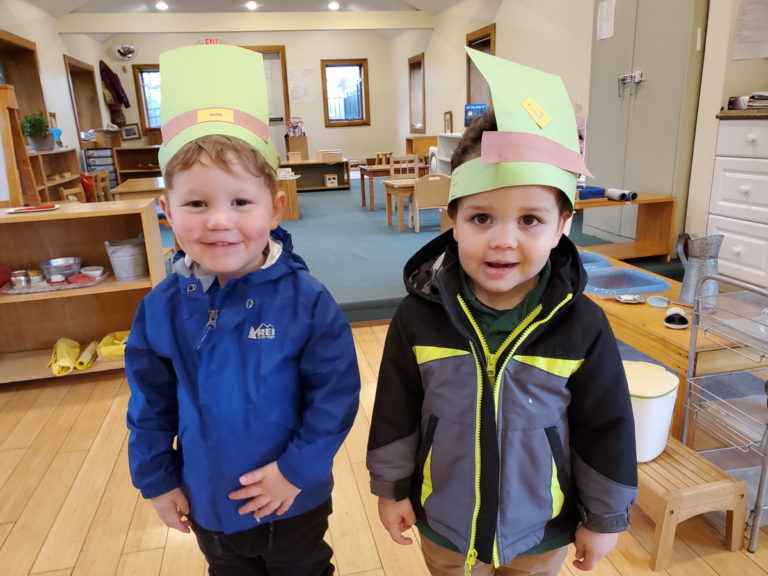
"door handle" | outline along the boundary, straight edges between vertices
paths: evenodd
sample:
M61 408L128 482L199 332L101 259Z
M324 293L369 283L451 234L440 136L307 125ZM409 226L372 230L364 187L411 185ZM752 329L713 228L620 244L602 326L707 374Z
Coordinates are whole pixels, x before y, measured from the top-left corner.
M637 70L630 74L631 79L630 80L630 95L634 95L635 91L635 85L636 85L644 81L645 79L641 70Z
M624 87L625 84L632 82L633 74L621 74L617 77L618 93L618 97L621 98L623 97Z

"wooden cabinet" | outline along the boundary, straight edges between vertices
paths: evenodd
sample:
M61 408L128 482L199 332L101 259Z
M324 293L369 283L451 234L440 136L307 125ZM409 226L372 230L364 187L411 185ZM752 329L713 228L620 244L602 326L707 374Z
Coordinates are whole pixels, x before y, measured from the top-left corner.
M21 294L0 293L0 383L53 377L48 365L54 344L59 337L66 337L78 341L83 346L112 332L129 329L138 304L143 296L165 277L159 228L154 199L91 203L67 203L54 211L16 214L0 214L0 262L13 270L39 268L40 263L52 258L74 256L80 257L83 265L102 265L111 276L92 286L62 290ZM104 243L137 237L140 233L144 235L148 264L149 276L138 280L128 281L115 281ZM97 360L85 373L124 367L122 360Z
M120 184L131 178L138 178L157 177L161 176L161 172L158 158L159 146L150 146L146 147L121 147L113 149L115 167L117 172L118 182Z
M299 176L297 191L319 190L350 189L349 162L345 159L340 161L312 161L280 162L282 167L290 167L295 174Z
M724 238L719 255L719 272L724 275L762 287L768 287L768 117L763 120L754 119L720 120L708 221L707 234L723 234Z
M76 148L67 148L44 152L30 153L29 157L37 190L42 202L52 202L62 199L58 187L71 188L80 182L80 166Z

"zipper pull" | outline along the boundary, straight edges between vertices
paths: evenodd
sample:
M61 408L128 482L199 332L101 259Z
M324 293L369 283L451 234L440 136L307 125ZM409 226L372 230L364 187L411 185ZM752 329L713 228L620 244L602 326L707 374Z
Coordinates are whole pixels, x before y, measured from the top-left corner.
M496 360L495 356L490 355L486 355L486 373L490 383L494 385L496 374L495 363L496 365Z
M472 567L476 564L477 558L477 551L473 547L469 552L465 562L464 569L465 576L471 576Z
M211 330L215 329L216 327L218 315L218 309L210 309L209 311L208 320L201 337L195 349L199 350L202 345L206 339Z

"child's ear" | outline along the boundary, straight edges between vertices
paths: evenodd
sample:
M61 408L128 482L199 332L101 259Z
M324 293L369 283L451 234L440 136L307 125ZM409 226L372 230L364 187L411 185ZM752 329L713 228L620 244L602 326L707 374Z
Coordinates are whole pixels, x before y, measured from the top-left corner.
M560 217L558 227L558 231L553 239L553 243L551 247L553 250L558 244L563 235L570 231L570 225L573 212L564 212Z
M160 208L162 212L167 220L169 225L173 226L172 220L172 216L169 203L166 195L160 195L159 200Z
M271 230L276 229L280 222L286 205L287 199L286 194L282 191L277 191L273 199L273 212L271 224Z

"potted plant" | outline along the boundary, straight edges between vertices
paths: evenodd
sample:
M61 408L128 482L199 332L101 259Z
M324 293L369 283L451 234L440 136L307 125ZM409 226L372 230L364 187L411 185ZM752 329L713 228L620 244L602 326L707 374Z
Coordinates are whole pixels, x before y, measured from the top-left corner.
M36 151L53 150L54 146L53 134L49 129L48 123L42 111L38 110L37 112L23 116L21 122L21 131L27 138L30 144Z

